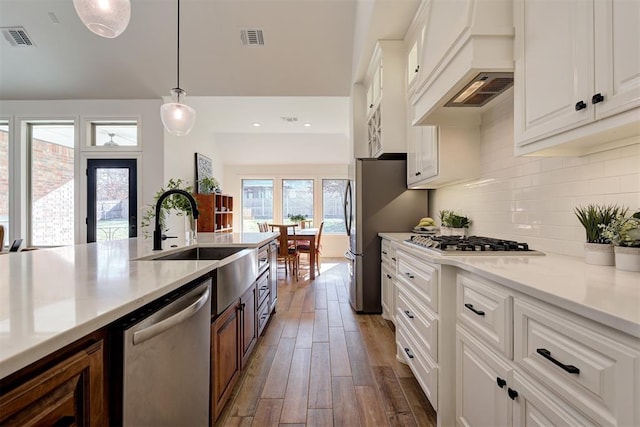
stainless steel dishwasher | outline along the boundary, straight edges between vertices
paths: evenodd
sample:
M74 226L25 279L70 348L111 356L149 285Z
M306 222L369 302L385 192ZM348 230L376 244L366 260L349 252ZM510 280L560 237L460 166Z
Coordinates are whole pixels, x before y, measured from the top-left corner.
M207 426L209 421L210 340L212 280L210 278L193 285L184 291L171 294L133 314L120 325L122 360L121 368L122 376L121 399L118 400L120 424L124 426Z

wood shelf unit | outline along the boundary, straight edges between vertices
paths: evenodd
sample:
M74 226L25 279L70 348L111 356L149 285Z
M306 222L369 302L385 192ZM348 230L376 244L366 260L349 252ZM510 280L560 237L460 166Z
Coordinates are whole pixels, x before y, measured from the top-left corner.
M193 194L198 204L199 214L197 232L215 232L220 233L233 231L233 197L229 195L217 194Z

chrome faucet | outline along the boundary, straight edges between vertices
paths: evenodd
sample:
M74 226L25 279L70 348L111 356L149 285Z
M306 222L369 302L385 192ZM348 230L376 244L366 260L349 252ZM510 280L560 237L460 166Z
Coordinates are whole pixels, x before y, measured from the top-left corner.
M162 243L163 237L160 222L160 211L164 200L169 196L173 194L180 194L187 198L191 206L191 210L195 221L195 226L197 230L197 221L199 214L197 207L197 203L191 194L184 190L178 189L170 189L162 194L158 199L155 212L155 228L153 234L153 250L162 250Z

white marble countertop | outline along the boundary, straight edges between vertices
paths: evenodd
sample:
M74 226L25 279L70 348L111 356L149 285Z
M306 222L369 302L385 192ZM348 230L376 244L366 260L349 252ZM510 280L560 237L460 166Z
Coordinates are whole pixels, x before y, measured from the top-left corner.
M452 266L474 273L505 286L583 316L631 335L640 338L640 273L619 270L614 267L597 266L586 264L582 258L549 253L544 256L445 256L403 241L410 237L411 233L379 233L382 237L398 242L401 247L421 256L428 257L429 261Z
M196 246L229 246L258 247L274 239L278 233L199 233L197 244L186 244L175 239L164 240L163 251L152 252L152 240L141 238L88 244L0 255L0 379L104 326L216 268L221 261L148 261L135 259L169 253Z

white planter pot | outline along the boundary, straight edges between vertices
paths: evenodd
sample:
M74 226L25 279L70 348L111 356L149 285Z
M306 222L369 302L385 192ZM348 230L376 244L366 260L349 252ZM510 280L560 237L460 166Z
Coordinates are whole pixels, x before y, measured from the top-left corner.
M451 231L452 230L451 227L441 226L440 229L440 234L443 236L449 236L452 234Z
M640 247L633 247L615 246L615 260L616 268L620 270L640 272Z
M588 264L594 265L611 266L615 265L614 251L614 247L610 244L590 243L584 243L585 253L585 262Z
M466 232L466 228L451 228L451 235L464 237Z

